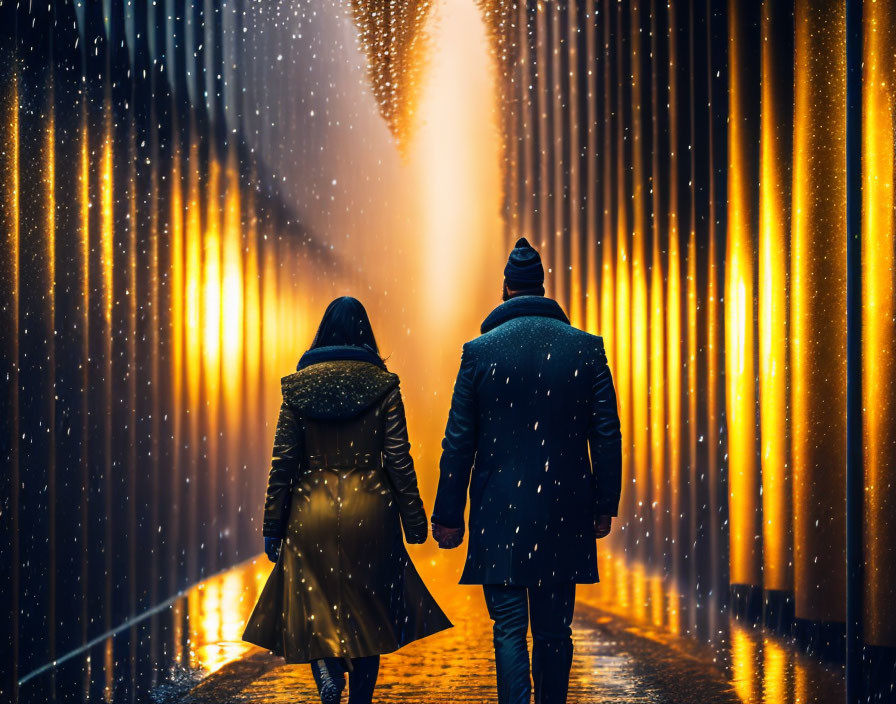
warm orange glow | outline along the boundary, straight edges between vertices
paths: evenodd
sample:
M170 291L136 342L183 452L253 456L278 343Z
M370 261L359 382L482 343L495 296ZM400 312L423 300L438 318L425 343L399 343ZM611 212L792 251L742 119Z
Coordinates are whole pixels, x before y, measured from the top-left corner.
M269 342L267 332L276 330L279 321L278 298L278 271L280 267L276 257L275 247L265 246L263 253L261 280L261 325L264 333L262 367L264 371L263 388L272 391L264 393L268 408L263 409L263 417L275 419L280 401L279 394L273 391L279 388L280 371L276 362L282 357L283 337L279 335ZM263 232L262 237L267 238L267 233Z
M177 442L182 441L182 418L180 401L183 397L184 385L184 355L185 327L184 304L185 289L184 256L184 201L182 187L183 178L182 169L182 155L179 149L175 149L172 158L170 194L170 239L168 247L169 251L170 281L170 372L172 376L172 388L173 396L177 401L173 410L173 433Z
M896 591L896 560L892 538L895 528L893 489L896 473L893 460L896 443L896 394L893 383L896 367L896 268L894 208L894 154L896 150L893 127L896 116L896 63L892 50L896 37L896 3L890 0L867 4L865 12L863 105L863 167L862 296L863 424L865 455L865 508L867 519L865 526L866 587L865 592L865 637L869 643L885 646L896 645L896 622L889 614Z
M770 3L763 4L760 164L760 201L758 307L762 493L763 585L768 590L792 590L791 539L792 534L791 493L787 461L787 278L785 253L788 246L789 194L785 157L780 151L780 124L774 89L777 69L771 36Z
M763 656L762 665L763 701L773 704L785 704L793 699L790 689L793 677L792 670L792 655L778 642L773 638L763 638L762 652Z
M587 276L591 268L590 260L583 260L579 224L579 211L582 206L582 196L579 192L579 169L584 166L574 158L568 161L568 177L570 185L568 203L564 204L562 199L558 212L563 208L569 209L570 217L570 227L567 235L570 239L568 268L570 277L569 300L569 316L571 322L574 326L585 329L587 324L586 315L588 299L593 297L590 288L581 286L583 273ZM569 98L567 104L560 109L561 121L559 129L563 130L562 121L567 121L570 144L570 153L575 154L579 138L580 121L585 125L584 119L578 115L577 81L577 57L574 26L569 26L571 40L568 51L569 68L566 76L561 75L559 80L567 82ZM556 4L555 14L559 26L559 8ZM575 17L575 12L569 12L568 20Z
M671 518L670 527L672 540L673 578L681 579L682 548L679 528L682 511L682 499L680 492L682 471L687 469L682 466L682 377L684 373L683 350L685 343L682 327L682 272L683 260L680 240L678 206L679 191L678 176L679 161L678 146L678 105L677 82L670 79L668 109L670 153L669 158L668 266L666 281L665 327L666 337L665 347L666 357L665 384L666 388L669 483L668 510ZM675 6L671 3L668 8L670 29L668 33L670 64L669 71L672 76L676 70L675 59L677 54L675 24ZM673 632L681 632L680 613L670 608L670 616L673 620ZM677 592L669 591L676 596L677 608Z
M459 303L459 293L480 291L481 281L494 275L493 270L484 267L501 238L500 205L501 201L500 140L493 113L495 87L494 64L490 59L486 29L474 4L452 0L438 6L440 20L437 43L433 45L425 81L421 87L419 110L420 124L409 154L410 166L419 186L422 222L419 244L422 301L434 335L443 334L445 329L455 329L460 323L463 307ZM413 285L414 274L408 271L404 285ZM496 303L501 289L500 279L494 286ZM541 256L547 269L551 262L542 251Z
M753 702L764 701L756 686L759 681L756 670L759 664L756 641L747 634L739 624L733 623L731 630L731 658L732 684L737 695L745 704L749 704Z
M201 310L202 323L201 358L200 366L202 377L202 397L206 411L201 417L199 433L205 440L205 461L208 467L217 468L221 465L220 443L222 420L220 416L222 304L221 259L222 254L221 215L221 165L216 155L216 150L210 147L207 179L202 185L205 214L201 247L202 253ZM229 494L221 484L231 476L214 470L207 474L207 488L204 497L209 517L221 511L220 498ZM216 550L217 533L213 533L206 538Z
M635 495L637 503L637 515L645 520L651 516L650 506L652 501L649 461L650 446L648 392L648 302L645 260L645 240L647 236L645 182L648 178L643 168L643 152L641 106L637 96L641 89L640 61L641 41L639 3L632 2L631 7L631 88L633 96L632 111L632 179L633 225L631 235L631 276L630 345L625 355L631 359L631 433L623 436L630 438L634 462ZM640 543L646 551L646 533L654 534L656 525L642 524L636 529Z
M263 376L261 352L261 327L262 321L261 308L257 221L255 215L253 195L250 190L247 199L247 215L245 246L245 268L244 287L245 311L244 315L245 377L246 416L257 432L252 434L252 441L260 445L262 435L261 430L264 426L263 404Z
M17 70L12 70L11 93L9 103L9 113L7 118L10 129L9 144L8 180L4 179L9 185L10 231L5 233L7 250L11 263L11 275L9 299L13 309L11 317L14 322L14 331L18 336L19 322L20 275L20 239L21 235L20 210L21 185L20 176L19 74ZM12 351L18 357L18 342Z
M846 325L845 296L845 118L845 10L843 5L820 6L805 0L798 0L795 6L795 79L790 321L791 400L794 528L794 576L796 617L841 622L845 619L845 536L842 527L845 502L845 345L831 342L843 336Z
M200 215L200 193L198 168L199 156L198 146L195 142L191 145L188 162L188 185L185 218L185 229L184 294L183 298L185 333L185 365L188 408L195 418L200 396L200 372L202 360L202 239ZM191 448L196 444L191 441Z
M205 186L205 225L202 241L202 294L201 298L202 332L202 363L207 393L212 401L216 399L220 381L221 336L222 332L221 305L222 290L221 285L221 247L220 210L220 192L221 170L220 164L216 158L210 158L208 180Z
M652 214L651 227L649 286L649 390L651 503L653 508L653 521L650 529L653 556L658 559L664 553L671 539L668 488L669 479L666 466L666 436L667 424L665 399L667 379L666 364L664 278L668 266L664 260L666 247L662 240L667 224L663 219L663 200L660 194L666 181L661 166L665 156L660 149L660 126L664 119L666 106L662 100L660 83L667 84L666 71L658 59L659 30L657 14L651 5L649 50L651 59L651 133L652 137L650 189Z
M222 379L225 403L229 404L238 403L240 398L241 366L244 351L243 346L243 326L244 322L243 297L243 263L241 247L242 234L240 230L241 206L238 175L234 164L228 167L226 175L227 182L223 229L222 259L223 265L221 284L221 327Z
M652 262L650 276L650 311L649 328L650 332L649 361L650 472L651 480L651 497L654 519L650 529L655 557L662 554L665 541L669 539L667 516L669 509L666 487L668 479L665 464L666 421L665 400L665 386L667 382L665 363L666 348L664 334L663 268L661 261L661 251L659 227L658 222L653 228Z
M580 115L572 121L578 131L580 121L587 121L585 129L587 142L586 186L584 192L578 194L578 199L584 199L586 228L584 233L580 233L586 239L585 254L586 259L585 278L584 329L593 334L600 334L600 321L598 315L600 303L598 284L598 242L608 235L605 229L596 226L598 213L596 207L600 184L598 180L597 165L594 156L598 147L599 123L597 113L600 103L596 91L597 85L597 70L588 70L585 77L586 83L587 115ZM585 51L589 58L598 56L597 48L598 42L596 27L589 24L585 34Z
M113 152L111 119L107 118L107 122L102 145L100 169L100 248L103 284L104 318L107 326L111 326L112 320L112 309L114 301L113 281L114 263L113 258L115 233L114 228L113 160Z
M201 669L206 673L214 672L226 664L244 655L252 646L240 639L249 613L254 605L272 566L259 560L254 560L237 568L212 577L196 585L187 593L188 620L190 631L190 665Z
M748 106L742 105L741 88L740 28L737 23L738 14L736 10L729 12L729 69L732 79L729 84L728 159L728 223L724 297L725 319L725 368L728 439L730 547L730 582L737 584L761 585L759 554L755 547L760 528L758 524L758 474L755 430L756 400L755 395L752 239L753 184L749 183L751 138L742 128Z
M47 276L48 288L47 292L51 314L54 314L55 302L56 258L56 202L55 198L56 182L56 155L55 144L56 136L54 111L50 110L47 120L44 169L45 173L44 178L45 182L47 203L46 214L47 250L47 263L48 269Z

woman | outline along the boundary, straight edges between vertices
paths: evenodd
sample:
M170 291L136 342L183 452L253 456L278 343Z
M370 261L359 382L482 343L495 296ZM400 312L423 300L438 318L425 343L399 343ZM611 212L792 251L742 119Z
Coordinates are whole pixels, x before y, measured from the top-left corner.
M310 349L301 357L297 372L282 379L283 398L276 432L264 511L263 533L268 557L276 563L243 634L243 639L268 649L292 663L310 662L323 704L338 704L349 672L349 704L371 703L381 655L452 626L422 582L404 547L400 524L409 543L424 543L429 526L417 487L398 379L382 362L366 310L356 298L342 297L329 304Z

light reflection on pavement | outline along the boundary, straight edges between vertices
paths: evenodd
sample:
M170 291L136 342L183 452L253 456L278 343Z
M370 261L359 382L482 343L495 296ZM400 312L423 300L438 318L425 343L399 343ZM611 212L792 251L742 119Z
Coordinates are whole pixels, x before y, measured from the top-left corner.
M722 619L714 643L679 635L689 630L681 624L687 621L679 610L685 599L660 580L605 553L600 558L602 585L580 587L574 626L575 655L570 683L569 704L592 702L647 704L667 702L802 704L842 701L842 676L796 653L788 645L757 630ZM255 702L262 704L317 702L308 665L284 665L282 660L240 641L242 629L271 567L263 555L195 587L187 597L186 624L190 642L182 663L209 674L182 702ZM464 550L440 553L414 546L411 553L422 576L455 627L383 657L376 701L385 704L401 702L495 702L495 683L491 629L480 588L457 585Z

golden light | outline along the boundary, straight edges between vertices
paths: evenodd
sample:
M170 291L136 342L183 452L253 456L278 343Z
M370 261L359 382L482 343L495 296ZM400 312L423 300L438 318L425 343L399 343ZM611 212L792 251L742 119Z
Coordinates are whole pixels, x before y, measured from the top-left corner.
M112 326L112 309L114 302L113 280L114 272L114 239L115 235L114 212L113 175L113 158L112 129L111 118L107 118L101 149L100 176L100 192L99 196L100 208L100 247L103 288L103 309L106 326ZM107 341L111 346L111 337ZM107 104L107 110L111 110Z
M793 678L792 654L773 638L765 637L763 641L762 648L763 657L762 664L762 679L763 687L762 692L763 702L770 704L785 704L793 700L793 694L791 690Z
M729 14L729 71L732 77L728 92L729 113L728 128L728 176L727 246L725 266L724 309L726 404L728 443L730 581L735 584L761 585L761 555L756 549L756 537L761 531L759 524L759 471L756 459L756 403L754 358L753 265L752 258L755 196L750 176L754 171L751 153L753 136L744 125L751 106L744 105L741 87L744 60L738 10L732 9Z
M633 474L635 481L636 515L646 521L650 520L652 499L649 459L650 447L649 423L648 312L647 278L645 258L647 230L645 184L648 175L643 170L644 157L642 137L643 131L639 96L642 82L639 57L641 52L640 5L634 1L631 5L631 31L630 40L632 57L631 68L632 112L631 120L632 150L632 190L633 220L631 233L630 290L630 345L624 354L631 359L630 379L631 383L630 392L631 421L630 434L623 432L625 437L629 437L634 461ZM645 535L652 527L648 522L638 527L642 555L647 556L648 546ZM618 150L623 151L621 143Z
M896 588L896 557L891 539L894 522L893 486L896 473L893 461L896 438L896 396L892 381L896 372L896 354L892 348L896 336L896 224L894 220L894 154L896 147L893 128L896 117L896 63L892 48L896 39L896 4L891 0L866 5L864 20L863 144L862 301L863 419L865 474L865 535L866 584L864 606L865 636L869 643L884 645L896 644L896 624L889 614Z
M190 147L189 157L187 161L187 200L185 204L184 271L183 311L185 332L185 363L187 398L187 406L190 410L192 423L195 429L195 412L199 403L201 383L200 373L203 353L202 348L202 238L200 208L200 190L198 164L199 160L198 146L194 141ZM199 435L194 435L191 439L190 446L195 447Z
M182 187L183 178L182 169L182 155L179 149L175 149L172 158L172 165L170 177L170 206L169 217L170 227L169 260L170 295L171 299L170 314L170 363L169 372L172 377L172 391L174 398L179 401L183 398L185 369L184 358L185 328L186 324L184 305L186 287L184 265L184 247L185 243L184 222L184 201ZM175 438L180 441L182 434L182 419L179 402L173 408L173 430Z
M422 300L434 328L453 329L459 324L462 308L480 290L483 278L492 272L484 272L481 262L488 261L502 230L499 214L500 208L499 134L494 119L494 63L490 57L486 29L473 3L444 0L432 10L439 13L439 22L419 99L419 127L410 146L410 165L419 185L423 227L420 244ZM500 280L494 287L496 300L500 292Z
M791 537L791 491L788 466L787 415L787 283L786 257L782 256L788 246L789 194L789 185L786 181L785 155L781 153L781 130L774 81L778 70L773 50L770 3L764 3L762 22L762 55L760 165L760 221L758 247L758 317L762 493L763 587L772 590L792 590Z
M790 404L793 476L795 609L797 617L842 622L845 617L845 574L842 568L846 542L841 520L845 504L845 413L822 413L823 408L845 408L846 345L832 345L829 338L832 332L846 330L845 286L846 254L845 168L822 169L827 163L845 164L845 10L843 5L819 6L806 0L798 0L795 6L795 79L791 265L790 356L791 377ZM830 109L818 110L820 104Z
M202 252L198 257L202 263L201 294L200 306L202 321L202 364L205 381L210 400L216 400L220 380L221 342L222 331L221 244L220 217L220 185L221 167L217 159L213 157L210 161L208 179L204 185L205 197L205 226L201 241Z
M756 685L759 680L756 670L759 662L756 641L744 632L744 627L734 622L731 629L731 660L732 682L736 695L746 704L762 701Z
M241 209L238 176L234 165L230 165L226 172L226 200L224 216L222 257L223 267L221 283L221 322L222 376L225 402L229 404L237 402L240 393L241 369L243 354L243 330L244 320L243 297L243 259L241 247L242 238L240 217Z

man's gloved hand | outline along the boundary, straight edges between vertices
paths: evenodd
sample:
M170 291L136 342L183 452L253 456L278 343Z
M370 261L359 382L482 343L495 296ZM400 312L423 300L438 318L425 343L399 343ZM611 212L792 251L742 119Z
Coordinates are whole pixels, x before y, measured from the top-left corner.
M432 534L441 549L452 549L457 547L462 544L464 533L464 527L452 528L445 527L433 522L432 525Z
M264 537L265 551L270 561L276 563L278 559L282 542L282 538L270 537Z
M606 515L600 515L595 518L594 523L594 531L596 540L606 537L610 533L612 521L612 516Z

